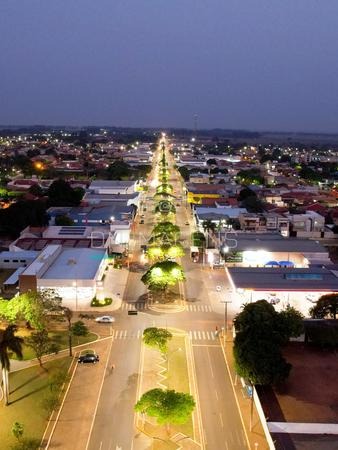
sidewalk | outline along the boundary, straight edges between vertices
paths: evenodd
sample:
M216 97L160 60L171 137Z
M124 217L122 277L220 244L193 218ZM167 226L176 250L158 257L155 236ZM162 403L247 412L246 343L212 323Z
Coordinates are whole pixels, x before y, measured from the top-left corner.
M246 432L250 445L250 449L255 450L268 450L269 448L255 405L253 408L253 422L252 432L250 430L251 399L246 397L244 394L242 385L238 376L237 379L234 367L233 348L233 338L230 332L228 332L225 351L227 366L228 366L234 389L239 406ZM220 338L221 343L224 351L224 340Z

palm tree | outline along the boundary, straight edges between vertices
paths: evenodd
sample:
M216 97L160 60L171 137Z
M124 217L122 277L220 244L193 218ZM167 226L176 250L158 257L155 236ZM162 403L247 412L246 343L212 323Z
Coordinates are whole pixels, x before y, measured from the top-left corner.
M2 369L3 390L4 396L5 405L8 405L9 399L9 382L10 360L9 352L13 352L20 360L22 357L22 350L23 338L15 336L17 329L17 325L10 325L4 330L0 330L0 361Z

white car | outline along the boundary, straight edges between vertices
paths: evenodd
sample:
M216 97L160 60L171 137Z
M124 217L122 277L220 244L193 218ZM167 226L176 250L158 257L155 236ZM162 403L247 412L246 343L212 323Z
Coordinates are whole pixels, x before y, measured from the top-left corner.
M96 318L95 321L99 323L111 323L115 322L115 318L111 316L107 316L109 315L105 316L101 316Z

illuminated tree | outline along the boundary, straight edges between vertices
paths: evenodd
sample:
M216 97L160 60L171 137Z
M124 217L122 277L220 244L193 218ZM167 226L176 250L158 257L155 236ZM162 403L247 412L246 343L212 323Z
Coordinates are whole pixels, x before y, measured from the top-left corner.
M149 259L154 260L170 259L174 259L185 256L184 255L184 250L181 244L177 243L173 244L165 244L160 246L156 245L153 245L147 248L147 255Z
M170 242L175 242L179 239L180 235L180 228L176 225L169 221L165 221L167 222L161 222L159 223L153 228L152 233L152 237L154 241L167 243Z
M167 200L162 200L156 205L155 209L155 213L160 213L163 215L167 215L170 213L176 213L176 209L174 205L171 201Z
M160 290L165 291L169 285L170 286L175 285L177 282L186 280L183 269L180 265L175 262L171 261L163 261L155 264L148 269L142 277L141 281L151 289L156 290Z
M156 388L144 393L134 407L137 412L156 418L158 423L166 425L168 434L170 431L170 424L183 424L188 421L195 407L195 402L193 398L190 394L178 392L174 390L164 390Z
M160 185L156 188L156 193L167 193L171 194L173 191L173 186L170 184L165 183Z
M22 359L22 352L23 338L16 336L17 326L15 325L10 325L3 330L0 330L0 361L2 369L3 391L4 395L4 399L5 405L8 405L9 397L9 382L10 360L10 353L14 353L20 359Z
M4 319L12 323L18 320L24 320L28 322L28 324L38 330L46 328L51 317L57 319L62 313L61 305L62 299L56 295L53 290L45 290L43 291L33 292L31 291L17 296L10 300L6 300L0 299L0 318Z
M173 335L168 330L163 328L149 327L144 330L143 335L143 341L146 345L159 351L163 354L167 353L168 349L168 341L172 339Z

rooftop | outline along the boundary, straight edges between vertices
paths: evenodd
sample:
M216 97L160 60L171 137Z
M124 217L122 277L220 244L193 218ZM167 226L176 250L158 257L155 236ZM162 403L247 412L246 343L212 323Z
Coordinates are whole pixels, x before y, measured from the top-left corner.
M77 279L92 279L94 278L101 263L106 254L105 249L87 249L81 248L69 249L67 248L62 250L60 254L56 259L48 270L43 274L42 279L73 279L74 281Z
M228 271L233 282L236 288L247 289L262 291L266 290L297 291L338 292L338 281L337 272L332 271L325 268L258 268L228 267Z
M235 233L231 239L236 239L237 243L236 251L246 251L263 250L273 252L288 252L311 253L327 253L327 249L317 241L307 239L291 238L285 238L279 234L267 233L258 234L252 233Z

